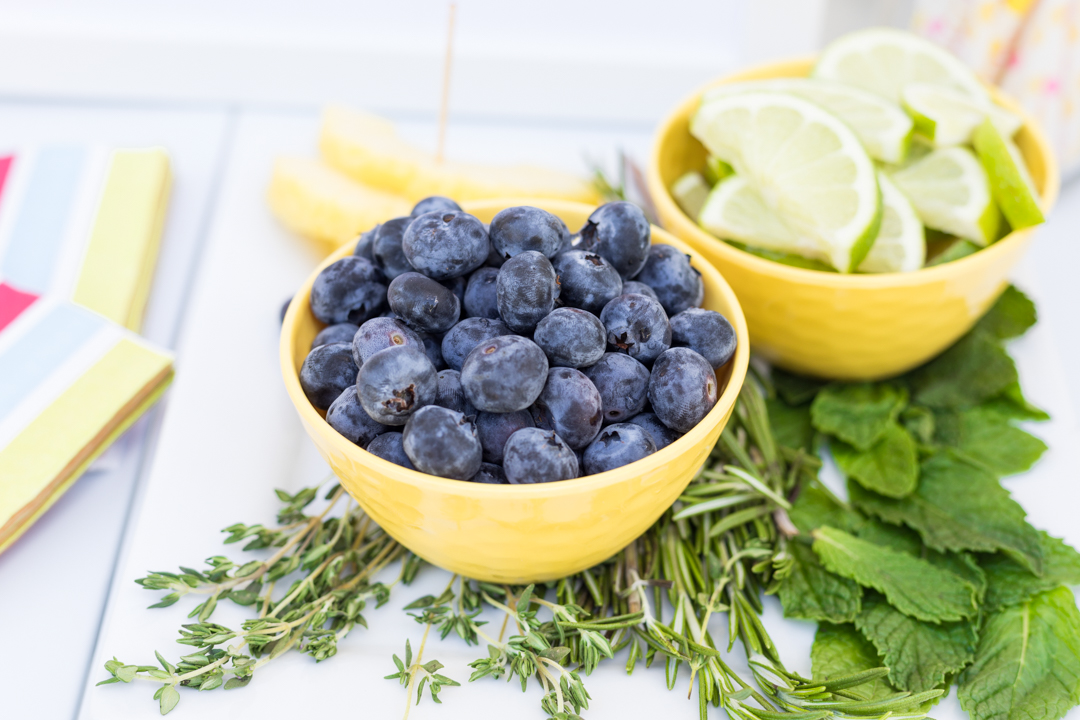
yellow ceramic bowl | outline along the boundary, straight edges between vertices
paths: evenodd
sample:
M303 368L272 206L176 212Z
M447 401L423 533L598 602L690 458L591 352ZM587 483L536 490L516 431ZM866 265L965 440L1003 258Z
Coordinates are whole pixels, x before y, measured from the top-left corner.
M761 66L712 83L686 99L659 128L648 169L648 184L663 225L702 253L729 281L745 311L753 349L772 362L793 371L835 379L876 379L899 374L935 356L964 334L1004 290L1010 271L1024 253L1033 236L1033 228L1015 232L964 259L910 273L846 275L806 270L765 260L731 246L702 229L677 206L668 189L684 172L703 169L707 151L689 132L689 123L705 90L721 83L808 75L814 63L812 58ZM1057 198L1059 179L1053 155L1037 125L1013 101L991 88L996 101L1024 117L1024 126L1015 137L1041 195L1044 213L1048 212Z
M283 322L280 356L285 385L304 426L346 489L369 515L392 536L429 562L466 576L492 582L520 583L556 579L595 565L619 551L648 528L679 495L708 456L731 413L746 374L749 356L745 318L731 289L718 272L689 247L658 228L653 228L653 242L669 243L693 255L692 264L703 274L706 307L723 313L732 324L740 341L735 357L717 375L723 390L714 409L691 431L661 451L631 465L587 478L537 485L498 486L445 479L408 470L370 454L339 435L307 400L298 382L298 371L321 324L311 314L308 300L312 282L321 268L352 252L348 245L331 254L298 291ZM465 207L486 223L503 207L534 204L559 216L573 229L583 225L593 208L583 204L550 200L477 201Z

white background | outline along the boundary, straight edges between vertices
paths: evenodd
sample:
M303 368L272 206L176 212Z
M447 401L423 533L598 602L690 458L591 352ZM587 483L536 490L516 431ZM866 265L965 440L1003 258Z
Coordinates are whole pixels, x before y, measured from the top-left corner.
M447 11L446 2L244 1L0 0L0 145L75 139L167 146L178 178L147 326L148 337L178 350L177 381L161 406L0 559L0 616L5 619L4 652L0 653L0 717L133 718L156 716L150 686L93 688L108 657L147 663L155 648L172 657L181 608L146 611L153 597L131 582L149 569L169 569L221 551L219 529L233 522L271 520L276 505L270 487L297 488L321 479L325 468L313 453L282 390L276 363L277 307L318 260L312 250L274 225L262 201L271 161L279 153L314 153L318 105L329 100L351 103L402 120L402 131L421 145L433 146ZM458 7L448 155L497 163L530 160L584 172L586 156L609 161L620 147L644 161L653 127L671 105L701 82L751 62L811 52L841 31L876 22L904 23L911 2L848 0L605 2L461 0ZM1071 510L1080 505L1075 479L1080 356L1080 286L1075 281L1080 255L1074 229L1080 221L1080 186L1072 185L1035 243L1019 280L1039 301L1042 324L1014 348L1029 396L1054 414L1054 422L1033 428L1053 448L1034 473L1007 482L1036 524L1080 544ZM439 571L428 571L417 588L400 593L390 607L369 614L372 631L357 630L333 660L316 668L307 658L285 658L241 692L183 693L176 718L331 713L395 718L405 708L401 688L383 679L408 635L416 646L422 629L398 610L401 604L446 582ZM595 699L587 717L696 716L696 707L665 690L657 670L628 681L612 666L589 681ZM446 706L420 705L414 718L541 716L535 693L489 682L446 691ZM792 668L806 671L811 626L781 620L771 603L766 619ZM430 649L460 681L476 651L450 640ZM957 707L946 705L935 717L959 718Z

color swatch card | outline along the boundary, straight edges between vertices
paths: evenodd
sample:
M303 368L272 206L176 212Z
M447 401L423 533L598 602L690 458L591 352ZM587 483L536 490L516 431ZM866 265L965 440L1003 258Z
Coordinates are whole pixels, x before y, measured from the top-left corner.
M168 155L161 149L123 150L77 145L48 145L0 155L0 279L25 292L71 299L130 329L138 331L152 280L171 184Z
M172 376L172 359L131 332L139 328L152 282L171 181L168 157L162 150L120 150L57 144L0 154L0 551L7 547L73 483L89 464L160 396Z

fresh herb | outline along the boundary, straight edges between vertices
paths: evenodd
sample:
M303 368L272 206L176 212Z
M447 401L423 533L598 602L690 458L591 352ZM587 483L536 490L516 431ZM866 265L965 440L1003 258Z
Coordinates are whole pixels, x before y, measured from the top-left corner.
M491 677L540 687L540 708L553 719L575 720L590 707L586 679L597 666L624 652L626 671L662 664L669 688L686 687L697 696L701 719L711 704L742 720L809 720L893 716L921 719L954 681L963 707L977 720L1035 717L1056 720L1080 700L1080 614L1066 585L1080 583L1080 552L1033 528L998 478L1031 466L1046 447L1012 422L1046 417L1024 399L1003 342L1024 332L1035 320L1030 300L1011 288L969 335L924 367L884 383L827 383L778 371L749 378L713 454L673 507L647 532L610 560L573 576L534 587L497 586L453 575L441 595L419 597L405 608L425 630L419 653L392 657L409 706L459 683L441 674L438 660L421 661L430 630L483 648L469 681ZM137 582L147 589L167 592L153 607L169 607L191 594L207 598L193 607L178 641L197 649L173 665L156 652L158 665L127 665L112 659L104 684L150 680L163 715L177 706L180 686L204 689L244 687L264 664L293 649L323 660L334 656L339 641L364 619L360 611L385 603L392 589L409 583L423 567L334 486L322 511L307 514L318 490L277 494L284 505L276 527L239 524L226 528L227 541L270 556L240 564L216 555L204 570L153 573ZM820 621L812 652L813 679L787 671L761 620L763 594L778 594L786 616ZM836 497L817 477L821 463L812 450L826 443L849 478L850 504ZM250 608L254 616L234 631L209 620L222 599ZM752 678L738 676L722 658L737 641L747 650ZM713 614L726 614L727 638L715 640L707 628ZM489 626L478 618L485 607L503 616ZM375 577L394 564L397 578L384 585Z

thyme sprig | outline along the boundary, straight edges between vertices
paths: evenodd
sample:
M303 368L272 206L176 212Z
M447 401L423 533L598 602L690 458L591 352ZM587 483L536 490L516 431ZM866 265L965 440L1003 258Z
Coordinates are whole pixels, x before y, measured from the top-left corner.
M820 683L787 671L761 619L763 594L772 593L793 564L788 545L795 533L786 512L799 485L814 481L821 462L814 456L780 447L773 436L759 379L746 382L731 420L706 463L675 504L648 531L608 561L570 577L542 585L500 586L453 575L440 595L417 598L405 608L426 630L417 658L407 642L404 659L393 657L397 672L389 676L407 688L407 706L420 701L425 686L435 702L442 687L457 685L434 659L422 664L423 648L432 627L443 640L453 633L470 645L485 645L486 654L470 663L472 682L487 677L518 680L524 692L532 680L539 685L541 710L556 720L578 720L591 699L583 681L601 664L626 651L626 673L663 661L667 686L696 692L701 719L712 704L743 720L818 720L890 716L919 719L933 693L901 693L871 701L859 687L888 673L884 667ZM225 529L228 544L246 540L245 551L273 551L266 559L237 564L219 555L207 560L208 569L155 572L137 581L145 588L169 593L151 607L167 607L189 594L210 596L190 612L198 622L182 626L178 642L198 648L173 666L156 653L160 667L107 662L108 683L149 680L160 685L155 696L165 714L179 702L178 685L203 689L243 687L262 666L290 650L305 652L320 661L333 656L339 643L363 618L368 602L384 605L395 585L410 583L423 565L348 499L340 516L329 514L346 496L337 486L325 494L330 504L316 515L305 513L318 494L315 488L277 495L284 505L275 528L238 524ZM255 612L237 631L209 621L219 601L228 599ZM749 657L750 678L739 676L723 658L740 641ZM727 637L718 643L708 629L715 614L727 614ZM373 581L376 575L400 560L398 577L387 585ZM479 617L485 609L503 615L499 632Z

